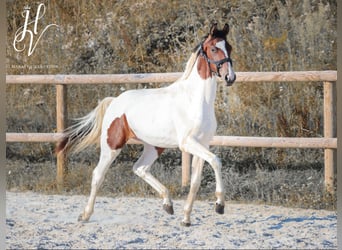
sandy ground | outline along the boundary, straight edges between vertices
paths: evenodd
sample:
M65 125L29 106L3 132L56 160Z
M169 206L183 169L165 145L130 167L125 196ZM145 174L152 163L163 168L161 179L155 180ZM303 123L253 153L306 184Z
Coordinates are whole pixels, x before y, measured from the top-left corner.
M94 213L89 222L83 223L77 221L77 217L82 210L87 200L86 196L43 195L30 192L21 193L7 192L6 201L7 212L6 225L7 229L6 246L10 249L32 248L39 249L69 249L84 248L88 249L141 248L196 248L211 249L282 248L320 248L337 248L337 216L335 211L298 209L261 205L237 204L226 204L225 215L215 214L213 201L196 201L192 215L192 227L184 227L180 225L184 201L175 199L174 204L175 215L169 215L161 209L162 203L161 199L145 198L132 198L122 197L114 198L98 197Z

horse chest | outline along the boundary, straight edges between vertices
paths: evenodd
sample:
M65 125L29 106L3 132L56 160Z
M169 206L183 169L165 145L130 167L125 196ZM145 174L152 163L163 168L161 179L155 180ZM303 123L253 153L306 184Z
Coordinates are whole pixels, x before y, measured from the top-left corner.
M206 132L204 133L208 132L211 133L216 131L217 121L216 123L216 118L214 112L201 112L203 113L199 114L192 119L192 130L195 132L200 132L198 133Z
M195 102L192 106L192 108L190 105L189 113L188 115L191 121L193 127L201 129L206 131L209 130L215 130L216 128L216 119L215 115L214 102L213 100L208 102L208 101L203 100L203 99L197 102Z

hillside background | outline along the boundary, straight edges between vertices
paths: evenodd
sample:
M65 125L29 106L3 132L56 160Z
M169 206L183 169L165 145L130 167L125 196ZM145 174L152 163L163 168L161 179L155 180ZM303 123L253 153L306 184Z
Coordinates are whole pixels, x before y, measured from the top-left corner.
M7 2L8 38L7 49L7 74L101 74L167 72L182 72L192 50L207 33L211 23L216 20L221 28L227 22L230 26L229 41L233 48L232 56L235 71L277 71L336 70L337 4L335 0L278 0L188 1L138 1L80 0L40 1L46 5L46 14L40 21L38 28L54 23L60 26L45 33L32 56L14 51L12 44L15 33L25 20L20 14L27 2L12 0ZM224 179L227 191L227 199L234 201L251 201L319 208L335 208L336 200L323 192L324 155L322 149L277 149L213 147L212 150L222 158ZM310 137L323 137L323 88L321 83L237 83L229 88L220 83L217 94L216 111L219 135ZM50 143L7 143L7 188L13 190L32 190L44 192L57 192L55 186L55 164L54 145ZM52 132L56 130L55 111L55 87L46 85L7 85L7 111L6 116L8 132ZM133 174L131 167L140 154L141 146L127 146L122 154L111 168L101 191L103 195L155 195L154 191ZM98 101L107 96L116 96L128 89L162 86L164 84L125 84L117 86L103 85L99 86L83 85L68 86L68 107L69 125L74 118L85 115L95 107ZM69 166L65 192L88 194L92 169L97 165L98 151L94 148L90 148L83 153L69 157ZM176 150L167 150L153 167L154 174L167 185L175 196L182 196L187 193L180 186L180 152ZM210 167L205 167L200 194L205 198L214 196L214 175ZM31 2L31 14L34 18L37 2Z

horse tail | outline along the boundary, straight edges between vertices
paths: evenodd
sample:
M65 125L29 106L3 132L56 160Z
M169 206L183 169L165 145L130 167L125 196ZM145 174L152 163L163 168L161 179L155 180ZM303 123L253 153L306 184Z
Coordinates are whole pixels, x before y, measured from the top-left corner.
M112 97L107 97L102 100L95 109L85 116L77 119L77 123L64 130L63 136L57 145L56 153L62 152L62 151L66 152L70 151L79 152L94 143L99 144L103 119L106 110L114 98Z

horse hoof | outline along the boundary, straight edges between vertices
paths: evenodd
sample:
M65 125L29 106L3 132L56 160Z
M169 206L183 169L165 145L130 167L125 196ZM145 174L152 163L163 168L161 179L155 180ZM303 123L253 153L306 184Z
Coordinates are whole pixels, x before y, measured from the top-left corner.
M163 203L163 208L168 214L173 215L174 213L173 206L172 205L164 204Z
M216 203L215 208L216 213L220 214L224 214L224 205L223 205Z
M84 219L83 216L83 214L80 214L78 218L78 221L81 222L86 222L90 219L88 218L89 219Z
M182 226L186 227L190 227L191 225L191 223L190 222L186 222L182 221L181 224Z

